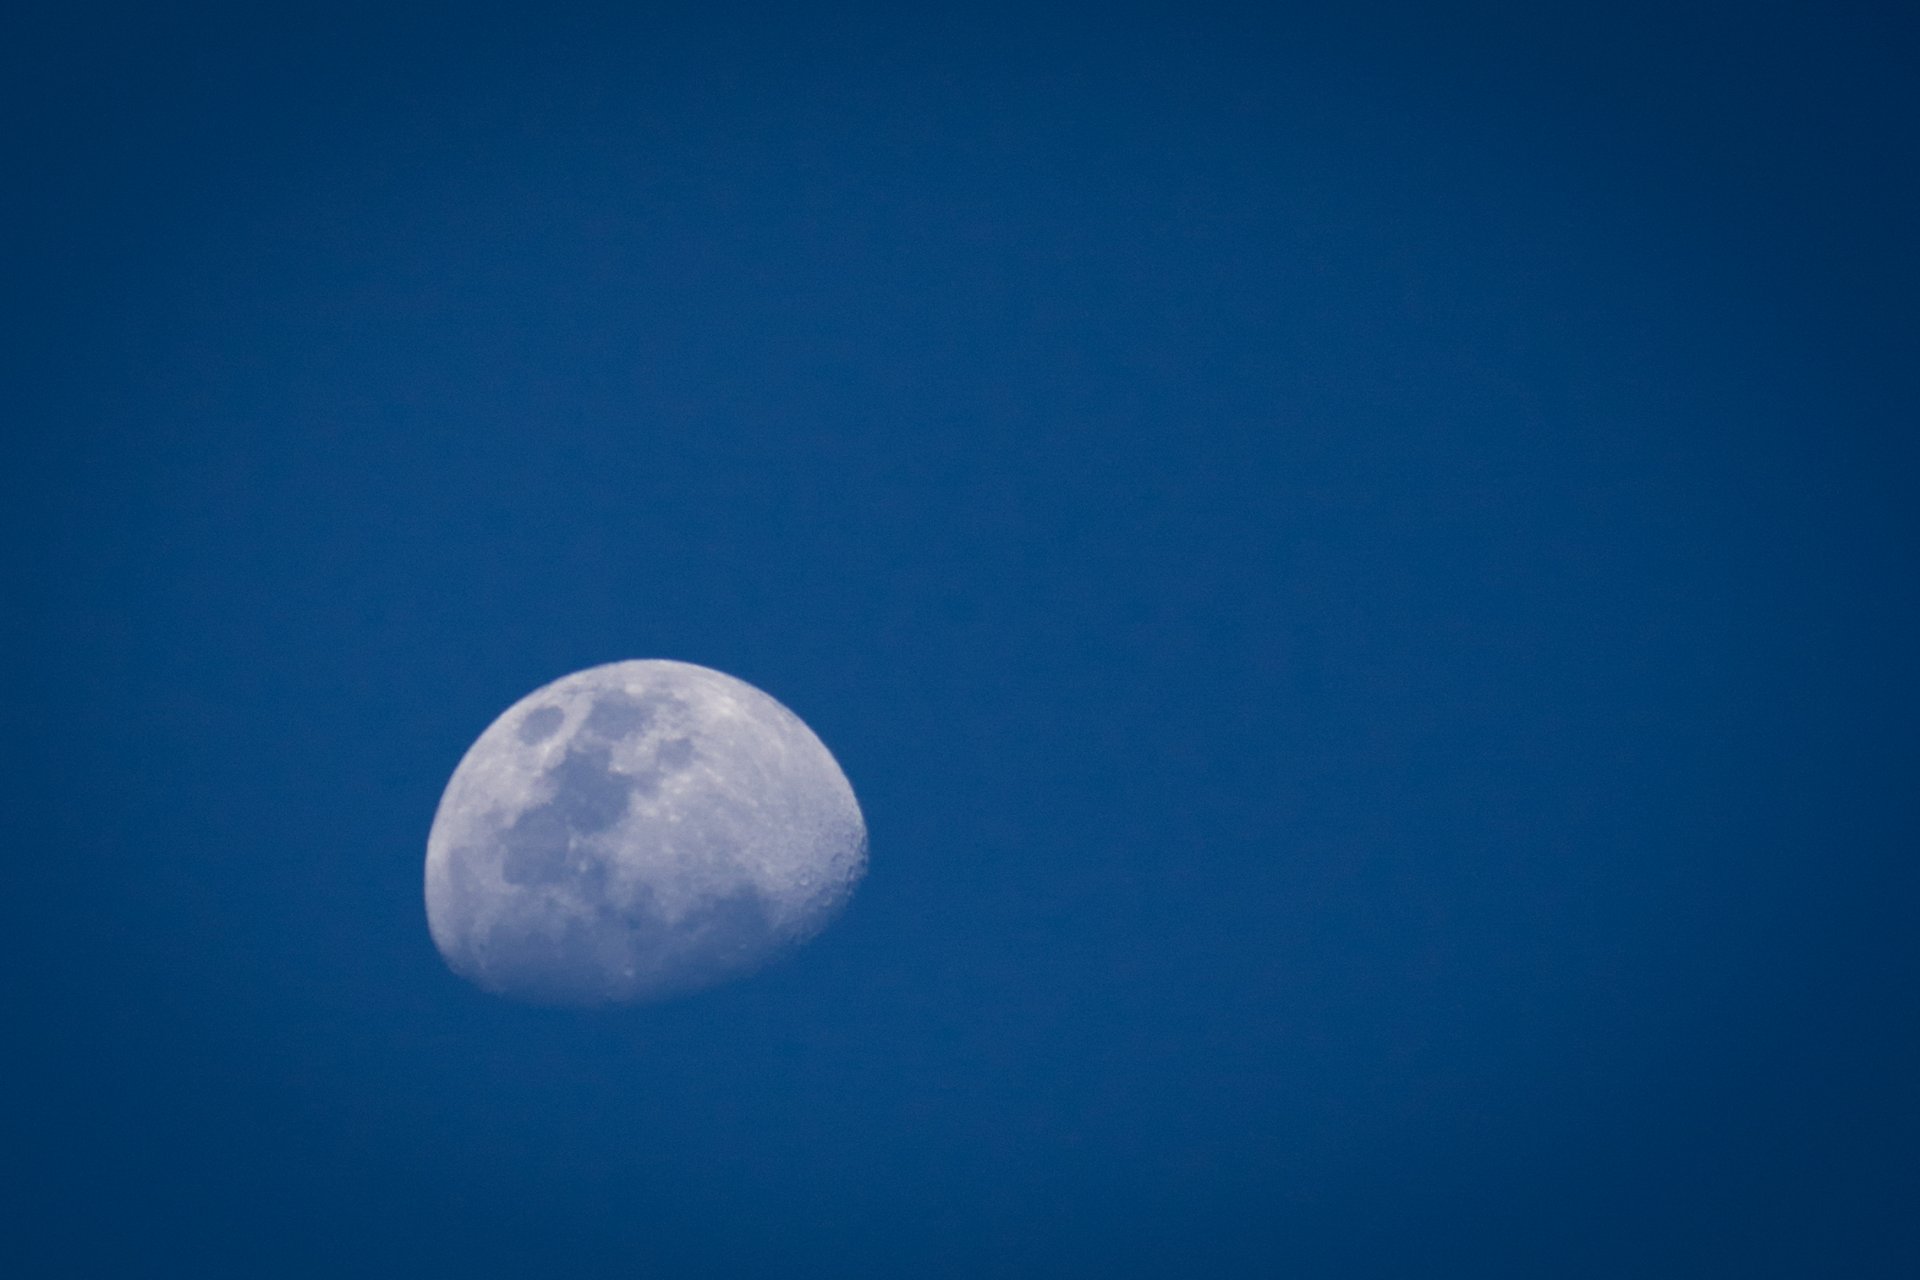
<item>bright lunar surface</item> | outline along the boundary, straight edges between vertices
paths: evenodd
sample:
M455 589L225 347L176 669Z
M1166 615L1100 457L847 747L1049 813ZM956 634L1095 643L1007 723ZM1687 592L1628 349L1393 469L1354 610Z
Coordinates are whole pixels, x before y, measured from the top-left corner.
M642 1001L695 990L752 970L780 951L816 934L842 906L866 868L866 828L851 787L827 748L793 713L765 693L717 671L672 660L635 660L594 667L562 678L521 699L486 729L455 768L429 835L425 882L428 919L434 941L452 969L491 993L543 1003L597 1004Z

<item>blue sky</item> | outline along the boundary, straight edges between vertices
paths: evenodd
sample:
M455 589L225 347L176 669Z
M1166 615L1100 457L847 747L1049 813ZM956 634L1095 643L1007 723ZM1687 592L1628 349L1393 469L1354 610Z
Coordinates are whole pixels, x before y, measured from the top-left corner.
M1914 27L1889 6L1279 11L753 9L724 5L566 11L37 12L9 16L8 463L0 512L17 676L9 814L18 1009L9 1163L25 1204L11 1243L29 1274L1277 1275L1907 1275L1915 1257L1914 679ZM525 1009L487 998L445 971L427 935L419 888L427 824L459 754L508 703L569 670L628 657L676 657L739 675L795 709L835 752L867 812L873 869L842 921L786 964L697 999L601 1015Z

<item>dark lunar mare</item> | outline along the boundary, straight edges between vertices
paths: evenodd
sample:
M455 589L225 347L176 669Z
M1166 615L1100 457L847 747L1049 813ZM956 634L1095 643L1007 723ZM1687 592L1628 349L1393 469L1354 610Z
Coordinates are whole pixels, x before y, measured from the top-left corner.
M593 912L585 921L560 912L497 921L478 948L482 981L495 989L547 1003L582 1004L695 990L756 966L781 944L769 905L760 892L743 888L670 923L648 893L625 903L610 900L608 854L583 840L609 831L625 817L635 797L656 795L663 778L691 767L699 754L690 736L665 737L657 746L651 766L630 774L614 769L610 744L646 732L681 706L677 698L610 693L596 699L564 755L548 770L553 798L519 815L498 834L503 880L527 890L565 884L573 899ZM516 735L530 745L551 737L565 718L557 707L540 707L524 716ZM611 953L619 958L619 977L604 972Z
M522 720L517 730L517 738L525 744L533 745L545 740L557 732L564 720L564 713L559 707L543 706L530 711Z

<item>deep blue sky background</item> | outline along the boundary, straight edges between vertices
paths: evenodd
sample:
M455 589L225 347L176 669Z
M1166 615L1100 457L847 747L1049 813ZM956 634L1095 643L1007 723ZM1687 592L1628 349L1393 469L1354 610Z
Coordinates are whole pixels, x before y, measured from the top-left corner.
M1341 14L712 5L528 12L15 7L0 40L6 147L4 594L14 677L7 738L8 1275L1912 1275L1920 1034L1915 807L1917 42L1897 5L1330 7ZM663 1008L590 1015L509 1007L450 976L425 932L420 865L438 791L469 741L514 698L579 666L640 655L696 660L757 683L805 717L841 759L871 822L873 871L841 923L786 965Z

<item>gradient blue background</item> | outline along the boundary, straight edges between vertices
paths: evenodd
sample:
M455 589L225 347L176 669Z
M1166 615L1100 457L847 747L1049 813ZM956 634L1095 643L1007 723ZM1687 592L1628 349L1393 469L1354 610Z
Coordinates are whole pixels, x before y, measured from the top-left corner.
M242 10L15 6L0 35L6 135L4 586L12 678L6 739L8 1275L1329 1276L1912 1275L1917 1249L1916 642L1916 38L1898 5L1332 6L1338 13L738 5ZM700 661L770 690L835 750L871 822L873 870L845 918L791 962L724 991L598 1016L513 1008L448 974L426 935L419 885L427 823L459 754L508 702L573 668L640 655Z

